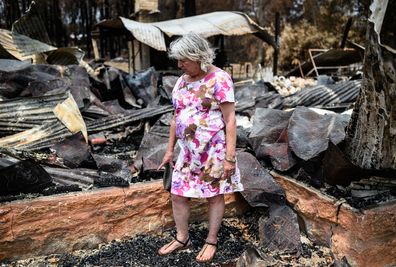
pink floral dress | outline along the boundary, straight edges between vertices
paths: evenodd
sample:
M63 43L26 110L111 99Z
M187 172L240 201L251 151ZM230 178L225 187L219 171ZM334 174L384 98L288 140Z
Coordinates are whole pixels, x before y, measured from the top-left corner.
M228 73L218 68L215 72L210 73L202 79L194 82L188 82L184 80L183 76L179 78L173 90L172 95L173 105L175 109L176 129L176 136L181 150L174 168L173 173L171 189L172 194L188 197L199 198L206 198L215 196L221 194L239 191L243 191L243 186L240 181L240 173L238 168L236 168L235 174L226 180L223 176L223 166L226 149L225 134L225 125L220 108L220 103L227 102L234 102L233 83Z

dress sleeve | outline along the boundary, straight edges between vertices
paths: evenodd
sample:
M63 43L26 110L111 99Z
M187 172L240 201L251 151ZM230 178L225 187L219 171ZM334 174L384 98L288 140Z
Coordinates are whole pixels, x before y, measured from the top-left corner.
M175 109L176 109L177 104L176 101L177 101L175 93L180 87L183 80L182 77L179 77L174 86L172 90L171 97L172 104Z
M234 95L234 85L232 80L229 74L224 71L218 73L216 79L216 81L214 87L214 97L219 103L230 102L235 102Z

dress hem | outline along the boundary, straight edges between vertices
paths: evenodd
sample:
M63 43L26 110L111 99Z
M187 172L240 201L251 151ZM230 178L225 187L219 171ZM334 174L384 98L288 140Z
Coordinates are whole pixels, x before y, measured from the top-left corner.
M215 194L208 196L199 196L195 195L193 196L183 195L172 192L172 189L170 193L174 195L180 196L183 197L189 198L204 199L214 197L220 195L230 194L244 191L244 189L238 189L228 192L226 192Z

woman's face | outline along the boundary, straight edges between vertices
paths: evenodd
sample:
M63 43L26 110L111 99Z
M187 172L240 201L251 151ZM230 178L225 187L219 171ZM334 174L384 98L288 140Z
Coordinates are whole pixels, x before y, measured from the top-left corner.
M198 62L187 59L180 59L176 62L178 62L178 68L179 68L185 73L190 76L195 76L201 73L200 65Z

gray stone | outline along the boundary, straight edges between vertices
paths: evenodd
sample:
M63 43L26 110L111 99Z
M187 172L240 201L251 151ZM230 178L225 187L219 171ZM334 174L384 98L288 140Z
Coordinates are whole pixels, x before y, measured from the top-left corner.
M328 148L329 140L336 144L340 143L345 137L345 127L347 126L350 117L348 115L330 114L321 115L305 107L297 107L294 111L289 121L288 132L289 145L294 153L300 158L304 160L308 160L315 157Z
M259 220L259 231L260 243L262 246L270 251L301 253L302 247L300 237L300 232L296 213L289 207L285 205L281 206L274 205L270 207L269 217L262 216Z
M274 203L285 203L285 195L283 190L268 172L267 170L263 168L255 157L249 153L245 152L240 152L237 156L238 166L240 170L242 182L244 186L244 191L241 192L242 196L246 199L250 206L257 207L266 207Z

